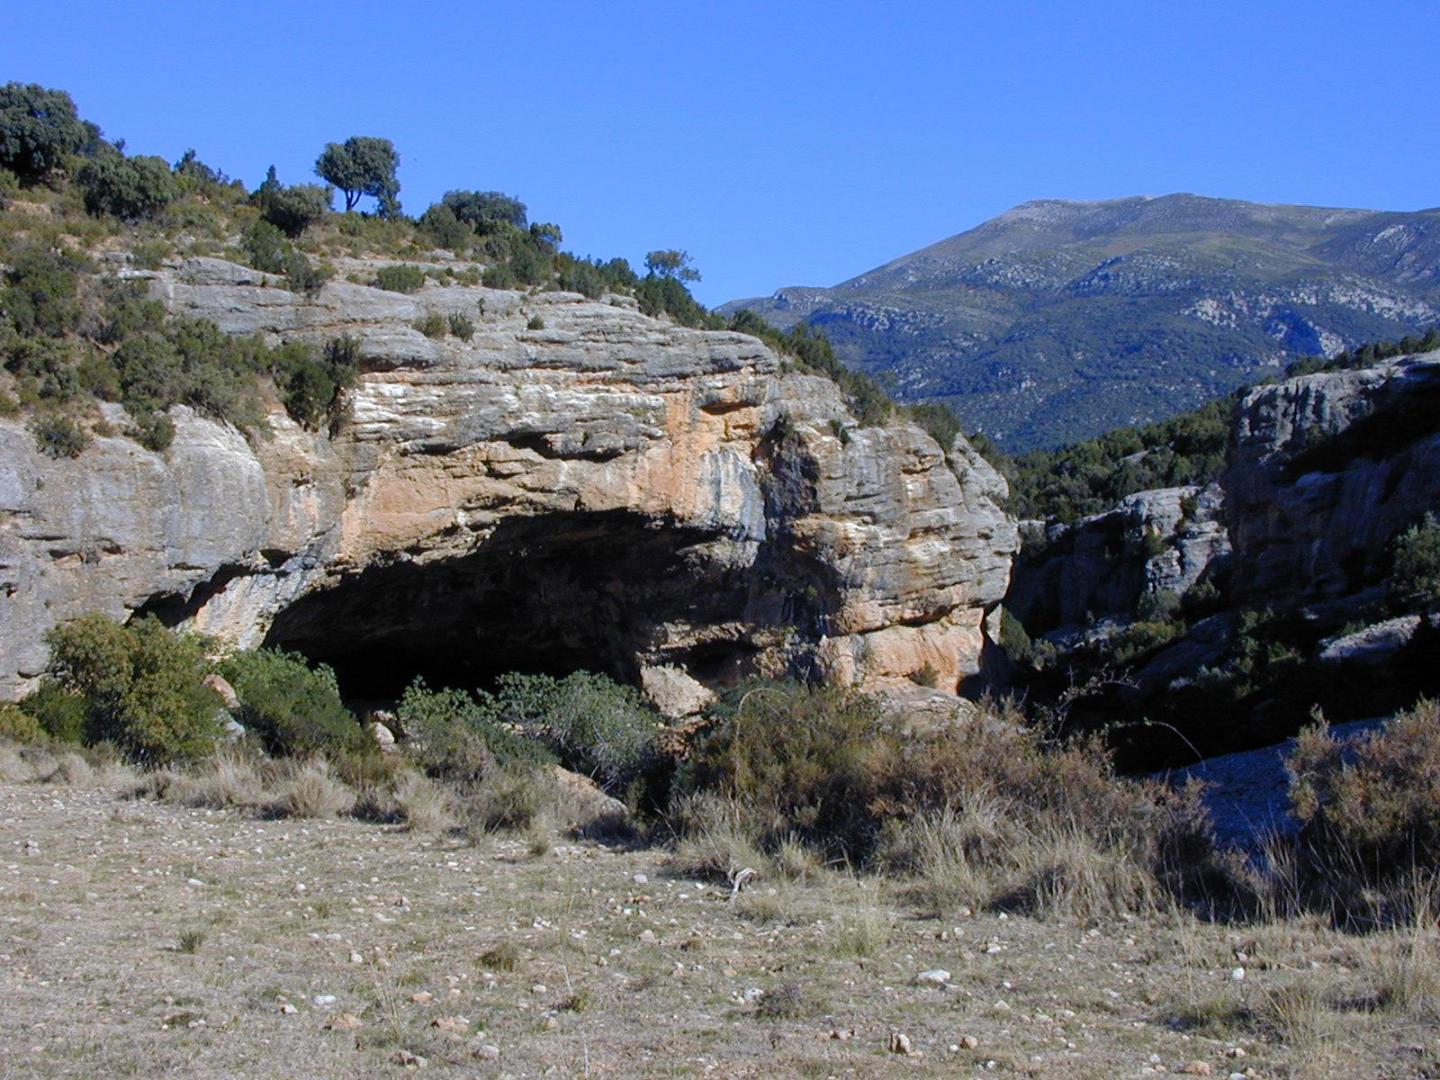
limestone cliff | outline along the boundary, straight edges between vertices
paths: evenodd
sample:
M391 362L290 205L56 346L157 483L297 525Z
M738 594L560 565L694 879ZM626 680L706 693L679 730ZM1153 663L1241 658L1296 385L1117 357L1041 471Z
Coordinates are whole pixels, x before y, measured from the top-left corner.
M1228 497L1228 525L1238 553L1232 590L1237 602L1291 606L1345 596L1384 576L1389 540L1440 502L1440 352L1398 358L1368 368L1319 373L1253 389L1240 402L1232 443L1231 460L1223 479Z
M0 692L12 697L46 667L45 630L84 611L151 612L247 646L279 643L331 662L361 691L389 692L409 669L467 679L511 667L596 667L637 681L663 667L671 683L718 685L751 671L801 670L874 687L926 672L950 690L978 669L984 613L1004 595L1018 535L1000 506L1005 483L961 438L948 454L915 426L859 427L830 381L790 372L759 340L735 333L692 331L644 316L629 301L430 285L412 297L337 281L310 299L286 292L280 279L215 259L192 259L149 275L151 291L173 311L212 319L225 331L322 342L345 332L360 340L365 372L350 396L348 418L331 434L305 431L274 406L267 433L248 436L177 406L174 446L155 454L122 437L97 438L75 461L43 457L18 421L0 421ZM477 324L472 340L427 338L411 325L431 312L464 314Z

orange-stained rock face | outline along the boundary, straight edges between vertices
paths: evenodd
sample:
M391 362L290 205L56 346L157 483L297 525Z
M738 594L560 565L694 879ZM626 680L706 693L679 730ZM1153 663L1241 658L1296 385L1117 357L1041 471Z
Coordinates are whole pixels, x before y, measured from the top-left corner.
M711 685L753 670L818 669L834 680L872 686L923 676L952 691L977 668L984 611L1004 595L1017 534L1000 505L1004 483L961 439L948 455L915 426L859 428L831 381L781 372L777 359L759 340L735 333L694 331L578 296L430 286L409 297L336 281L311 301L258 283L256 271L202 258L156 274L151 287L174 310L215 320L224 330L322 342L343 332L359 337L367 371L352 393L348 421L332 436L304 431L277 411L270 437L252 439L176 408L176 445L158 456L122 438L99 439L75 462L40 457L18 423L0 421L0 585L10 596L0 615L0 685L10 695L45 668L44 630L87 609L122 615L166 594L193 626L248 646L276 639L324 656L328 646L401 650L430 635L437 650L523 661L537 649L630 676L659 665ZM428 311L475 313L484 308L472 341L427 339L410 325ZM526 328L539 311L546 329Z

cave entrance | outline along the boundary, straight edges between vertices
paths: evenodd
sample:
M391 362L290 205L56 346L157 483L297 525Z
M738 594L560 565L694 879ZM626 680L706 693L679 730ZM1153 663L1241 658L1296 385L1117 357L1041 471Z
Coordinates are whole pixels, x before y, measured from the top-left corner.
M777 623L793 616L794 601L767 584L779 579L749 559L735 557L738 542L663 523L629 511L561 513L504 520L476 550L460 556L373 566L302 598L276 616L264 645L296 651L335 670L343 695L353 700L395 700L418 674L432 686L485 687L506 671L563 675L583 668L635 684L643 662L679 663L710 685L734 682L749 672L756 648L744 628Z

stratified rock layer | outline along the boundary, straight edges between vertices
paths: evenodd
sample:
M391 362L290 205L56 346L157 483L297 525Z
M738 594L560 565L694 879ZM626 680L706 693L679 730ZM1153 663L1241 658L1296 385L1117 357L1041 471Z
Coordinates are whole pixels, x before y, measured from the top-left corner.
M335 435L306 431L272 408L269 435L251 437L177 407L175 445L157 455L122 437L97 438L75 461L41 456L19 422L0 421L0 688L12 697L46 667L45 630L88 610L123 616L142 608L248 647L266 642L299 648L385 690L407 664L476 677L511 666L533 669L598 668L638 681L644 668L666 666L711 686L751 671L807 670L872 687L918 675L951 690L978 668L984 612L1004 594L1017 541L1014 523L998 508L1005 482L961 439L948 454L915 426L859 427L830 381L791 373L754 337L689 330L641 315L626 302L433 285L410 297L341 281L309 300L286 292L277 279L220 260L195 259L155 274L150 287L175 312L212 319L226 331L322 342L344 333L358 337L366 370ZM429 312L464 314L478 324L472 340L427 338L411 325Z

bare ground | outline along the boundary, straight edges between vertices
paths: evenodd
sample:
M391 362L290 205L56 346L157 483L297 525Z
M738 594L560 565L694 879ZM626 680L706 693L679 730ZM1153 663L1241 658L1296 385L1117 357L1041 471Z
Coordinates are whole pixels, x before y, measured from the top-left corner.
M899 884L828 871L808 882L760 881L733 903L727 888L671 877L664 850L618 850L557 837L548 852L505 834L470 844L349 820L298 822L124 799L113 781L96 786L0 782L0 1076L364 1077L406 1074L500 1076L918 1076L1137 1077L1188 1069L1192 1075L1283 1077L1440 1077L1434 994L1440 986L1433 943L1414 935L1347 936L1315 923L1217 927L1174 913L1096 925L993 915L918 915ZM935 968L950 972L949 986L917 985L917 974ZM896 1032L909 1039L910 1056L891 1050Z

